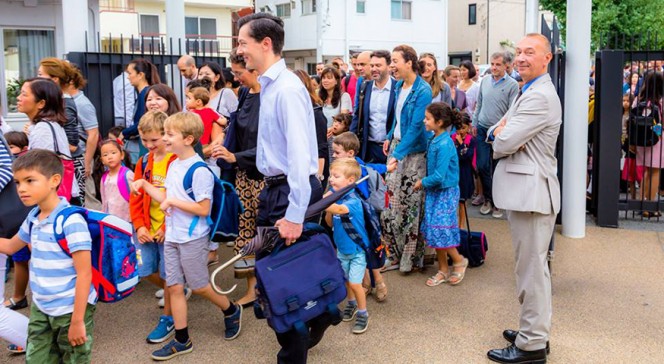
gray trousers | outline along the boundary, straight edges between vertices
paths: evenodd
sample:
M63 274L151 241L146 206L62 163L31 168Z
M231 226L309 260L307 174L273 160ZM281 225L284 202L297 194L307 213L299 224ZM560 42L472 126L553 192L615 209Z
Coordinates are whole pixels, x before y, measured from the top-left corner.
M507 216L510 226L515 257L515 270L517 295L520 305L519 334L516 339L516 346L523 350L530 351L544 349L549 337L552 313L551 280L550 273L547 262L547 254L555 223L556 214L545 215L532 212L507 211Z

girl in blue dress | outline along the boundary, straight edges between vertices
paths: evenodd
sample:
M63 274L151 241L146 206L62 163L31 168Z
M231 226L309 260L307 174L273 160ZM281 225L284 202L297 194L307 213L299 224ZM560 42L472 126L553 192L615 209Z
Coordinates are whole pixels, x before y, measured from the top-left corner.
M446 103L438 102L430 104L426 109L424 123L426 129L434 134L429 142L427 154L427 170L426 177L416 182L414 188L418 190L423 188L425 192L425 198L424 219L421 226L422 236L428 246L436 249L439 271L425 282L431 287L446 283L457 285L463 280L468 263L467 259L460 255L456 249L459 245L460 241L457 212L460 195L459 184L459 162L455 145L446 129L452 124L458 129L461 125L462 116L457 110L453 109ZM453 262L451 273L448 265L448 254Z

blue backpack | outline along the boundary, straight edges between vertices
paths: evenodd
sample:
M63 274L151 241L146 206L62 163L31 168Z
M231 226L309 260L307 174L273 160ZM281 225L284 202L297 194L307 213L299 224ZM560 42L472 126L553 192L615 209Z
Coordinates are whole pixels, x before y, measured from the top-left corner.
M350 221L348 214L341 216L342 225L350 238L365 251L368 269L377 269L384 266L386 257L386 248L381 239L381 227L378 214L372 204L361 197L357 196L361 202L366 231L369 242L369 246L365 246L360 235Z
M97 292L100 301L108 303L120 301L130 295L134 291L139 280L137 268L136 250L132 240L132 225L116 216L75 206L65 208L56 215L54 226L55 239L66 254L71 257L67 241L62 227L67 219L74 214L80 214L87 222L92 242L91 256L92 260L92 283Z
M270 327L278 334L294 329L303 336L308 333L306 322L326 312L338 319L333 322L334 326L342 319L337 305L345 299L347 294L345 285L346 279L331 241L322 228L305 230L297 242L286 247L282 241L268 255L257 260L255 266L257 297L254 307L257 318L266 318Z
M200 161L195 163L190 167L185 176L183 182L184 189L191 199L196 201L192 186L194 173L199 168L205 168L213 175L214 184L210 215L207 218L207 222L210 226L210 241L218 242L235 240L239 233L239 217L244 211L243 207L233 185L218 178L209 168L205 162ZM189 230L189 235L191 235L199 220L199 216L195 216L191 224Z

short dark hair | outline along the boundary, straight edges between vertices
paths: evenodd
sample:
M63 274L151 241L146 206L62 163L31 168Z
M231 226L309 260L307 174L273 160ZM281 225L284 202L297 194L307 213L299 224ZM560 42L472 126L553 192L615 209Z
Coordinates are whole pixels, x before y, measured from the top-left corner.
M237 48L233 48L230 53L229 58L229 59L232 64L241 65L243 69L244 67L246 70L246 63L243 56L238 54L237 52Z
M8 145L13 145L22 149L28 147L29 143L28 136L24 132L20 131L11 131L4 134L6 140Z
M477 74L474 65L471 61L467 60L460 62L459 67L462 67L467 69L468 71L468 78L470 79L474 78Z
M503 64L507 64L507 59L505 53L506 52L495 52L491 55L490 59L493 60L499 58L502 60Z
M226 83L230 82L231 84L231 88L236 88L240 87L240 82L235 80L235 78L230 67L222 68L222 72Z
M14 173L24 170L34 170L48 178L49 178L57 174L63 177L63 165L61 159L52 151L44 149L33 149L19 157L13 162L12 169Z
M376 57L379 58L384 58L386 62L386 63L388 66L391 62L391 53L387 50L376 50L378 51L373 51L370 56L370 58Z
M512 52L510 51L505 51L504 54L504 60L506 64L510 64L513 62L514 56Z
M270 38L272 42L272 50L275 55L280 55L283 49L285 36L283 19L267 13L255 13L243 17L238 20L238 29L241 29L245 25L249 25L249 33L250 37L259 42L266 38Z
M203 68L204 67L208 67L215 75L216 76L220 76L219 80L213 84L215 90L221 90L225 85L226 80L223 73L222 68L218 63L214 62L204 62L199 68L199 70Z

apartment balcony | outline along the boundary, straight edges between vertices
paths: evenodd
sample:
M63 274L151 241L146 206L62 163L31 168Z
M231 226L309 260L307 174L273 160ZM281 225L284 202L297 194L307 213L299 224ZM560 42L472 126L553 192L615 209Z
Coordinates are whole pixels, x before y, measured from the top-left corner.
M165 0L99 0L100 12L135 12L136 6L142 4L153 4L160 3L165 5ZM221 8L228 9L232 11L236 11L253 6L253 1L249 0L184 0L185 6L192 6L208 8Z

